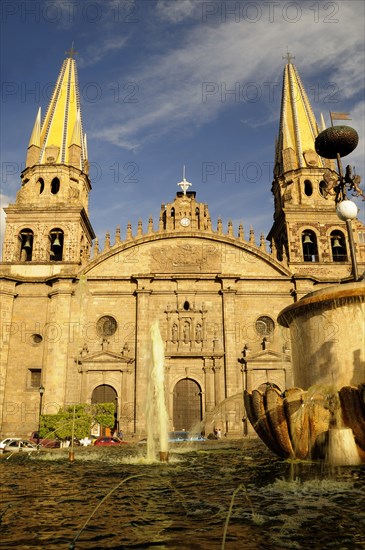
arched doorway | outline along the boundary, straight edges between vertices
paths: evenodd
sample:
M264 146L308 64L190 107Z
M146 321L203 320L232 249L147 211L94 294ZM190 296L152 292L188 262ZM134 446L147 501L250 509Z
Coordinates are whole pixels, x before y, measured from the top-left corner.
M174 430L178 431L183 430L189 431L193 426L202 420L202 402L201 389L198 383L191 379L187 378L179 381L175 386L173 394L173 422Z
M114 428L111 430L110 428L98 427L99 435L107 436L116 430L118 431L118 417L117 413L118 409L118 399L116 390L112 386L108 385L101 385L96 387L93 391L91 398L91 404L104 403L114 403L114 413L115 421Z

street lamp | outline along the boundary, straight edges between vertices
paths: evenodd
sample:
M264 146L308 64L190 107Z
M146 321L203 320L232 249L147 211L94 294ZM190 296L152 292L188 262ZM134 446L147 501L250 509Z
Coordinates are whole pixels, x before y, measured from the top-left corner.
M337 159L338 174L331 170L327 169L323 175L325 185L324 187L326 195L335 195L336 211L337 215L341 220L346 222L350 251L352 267L352 274L355 282L359 278L356 258L356 254L351 221L357 217L358 209L355 203L347 198L346 191L347 185L349 190L354 192L352 196L361 196L365 200L365 195L359 186L361 179L357 174L352 175L351 167L347 166L344 174L341 161L341 157L345 156L352 152L356 147L358 143L358 135L355 129L348 126L333 126L333 118L346 119L348 114L338 113L330 113L331 116L332 126L322 131L317 137L315 141L315 148L317 153L325 159Z
M42 411L42 407L43 395L45 391L45 389L43 385L41 383L41 385L39 388L40 399L39 404L39 418L38 422L37 441L37 445L39 448L40 432L40 423Z
M336 211L338 217L343 221L345 221L347 229L349 241L350 252L351 256L352 268L354 279L356 282L358 279L358 270L356 256L355 247L352 228L351 221L357 217L358 209L356 205L352 200L345 199L338 204Z

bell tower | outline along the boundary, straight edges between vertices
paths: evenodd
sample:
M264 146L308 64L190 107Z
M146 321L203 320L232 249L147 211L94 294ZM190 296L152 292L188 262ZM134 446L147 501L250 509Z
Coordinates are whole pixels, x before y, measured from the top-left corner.
M272 191L274 198L274 222L267 238L271 243L273 253L281 260L286 259L291 270L295 273L327 278L333 277L336 272L337 278L346 277L350 272L350 259L348 238L345 224L336 215L335 193L329 192L327 183L324 179L324 173L336 175L334 161L321 158L316 152L314 143L317 136L325 127L323 116L321 114L321 128L317 123L308 97L296 68L292 62L293 58L288 52L284 69L279 132L275 149L274 176Z
M88 261L90 247L95 236L88 217L88 196L91 189L91 185L88 174L89 169L86 136L83 132L76 64L74 57L75 52L72 47L62 65L54 90L42 122L39 108L31 135L26 156L26 166L21 175L21 187L17 194L15 203L8 206L5 210L7 215L3 254L4 263L20 264L18 270L22 271L21 265L28 269L31 264L53 265L78 264ZM38 267L39 275L46 274L50 267L45 267L45 271Z

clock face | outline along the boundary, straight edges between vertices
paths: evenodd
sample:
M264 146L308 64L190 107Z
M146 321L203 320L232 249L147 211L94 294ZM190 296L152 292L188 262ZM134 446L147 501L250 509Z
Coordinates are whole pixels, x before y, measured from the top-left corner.
M180 222L182 226L186 227L190 225L190 219L186 217L182 218Z

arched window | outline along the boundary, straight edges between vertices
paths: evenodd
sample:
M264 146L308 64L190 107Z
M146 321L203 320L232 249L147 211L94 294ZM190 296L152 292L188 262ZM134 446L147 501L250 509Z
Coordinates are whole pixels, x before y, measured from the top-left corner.
M64 235L62 229L56 228L51 230L49 235L50 241L50 261L62 261L63 257L63 253Z
M52 194L56 194L59 192L60 186L60 180L56 177L52 179L51 186L51 192Z
M20 240L20 261L32 261L34 233L31 229L26 228L21 231L19 236Z
M323 180L319 182L319 191L320 195L324 197L325 199L327 196L327 185L324 180Z
M43 178L39 178L37 184L38 182L39 188L39 194L42 194L44 190L44 182Z
M199 207L196 207L195 212L197 222L197 226L199 230L200 228L200 211Z
M171 217L175 217L175 209L173 206L171 209Z
M304 191L305 195L310 196L311 196L313 192L313 188L312 184L310 180L305 180L304 183Z
M310 230L305 230L302 235L302 242L303 258L305 262L318 262L319 260L318 252L317 239L316 234Z
M333 230L330 235L331 242L332 260L335 262L344 262L348 260L347 253L345 236L342 232L338 230Z

